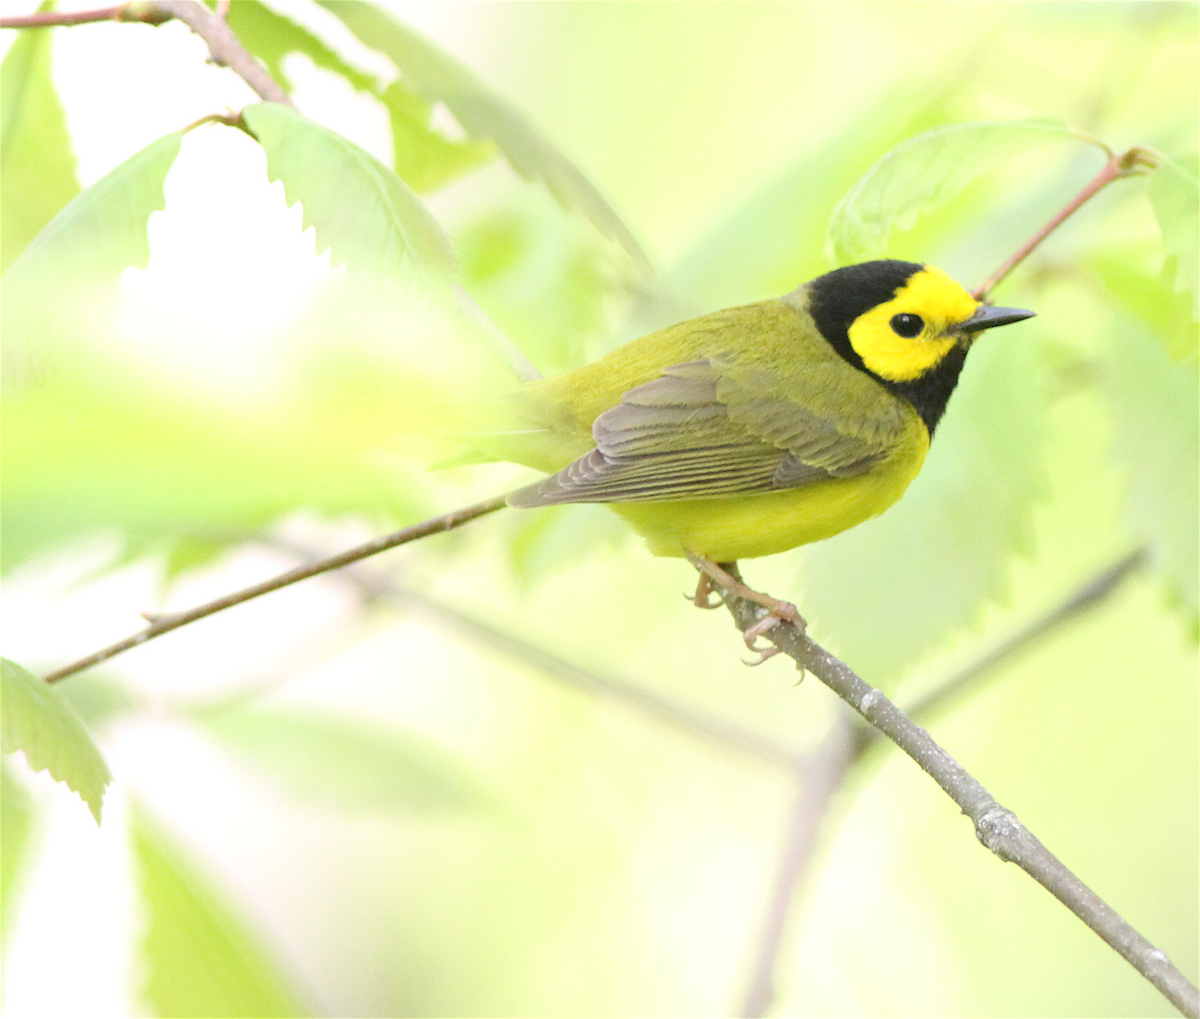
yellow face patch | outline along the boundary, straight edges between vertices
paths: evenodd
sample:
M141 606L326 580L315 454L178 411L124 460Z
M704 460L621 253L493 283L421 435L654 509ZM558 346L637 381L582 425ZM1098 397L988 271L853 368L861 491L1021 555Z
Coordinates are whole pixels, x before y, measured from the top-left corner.
M860 315L847 329L850 342L868 370L888 381L905 382L921 377L939 364L962 337L943 335L945 329L969 319L980 304L942 270L932 266L927 266L911 277L892 299Z

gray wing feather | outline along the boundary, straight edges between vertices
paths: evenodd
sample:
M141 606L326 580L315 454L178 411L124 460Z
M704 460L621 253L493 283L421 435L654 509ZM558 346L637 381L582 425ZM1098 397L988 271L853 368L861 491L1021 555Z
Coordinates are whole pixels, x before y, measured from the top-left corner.
M548 478L512 493L509 503L523 508L563 503L657 501L724 497L791 488L834 476L850 476L865 472L885 454L879 447L840 432L834 423L788 400L764 396L766 388L742 381L735 383L708 359L668 367L660 378L626 391L618 405L601 414L592 425L596 448Z

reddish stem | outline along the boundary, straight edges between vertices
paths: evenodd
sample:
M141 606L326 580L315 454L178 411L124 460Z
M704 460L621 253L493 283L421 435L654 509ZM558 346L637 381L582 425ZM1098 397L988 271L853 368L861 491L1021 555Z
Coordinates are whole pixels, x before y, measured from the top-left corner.
M0 18L0 28L12 28L67 27L83 24L110 21L140 22L156 25L172 19L173 15L146 3L131 2L90 10L73 12L51 11L37 12L32 14Z
M976 299L983 300L1003 280L1062 223L1106 186L1114 181L1143 172L1145 168L1156 169L1162 160L1155 152L1135 146L1123 154L1114 154L1096 176L1061 210L979 287L972 293Z

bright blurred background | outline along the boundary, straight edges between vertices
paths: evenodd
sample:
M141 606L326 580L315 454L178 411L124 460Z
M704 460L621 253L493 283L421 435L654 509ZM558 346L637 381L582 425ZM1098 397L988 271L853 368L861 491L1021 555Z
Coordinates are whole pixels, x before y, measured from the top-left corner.
M170 929L168 902L220 918L246 940L243 984L273 985L303 1015L725 1015L741 1010L799 782L776 758L682 724L695 711L798 755L812 751L840 715L834 696L777 660L748 672L730 622L686 603L689 567L645 555L602 507L535 513L508 512L185 628L60 687L93 726L115 776L99 830L74 795L10 758L5 790L4 1014L20 1016L167 1014L221 968L204 960L205 929ZM819 547L747 565L752 585L797 600L815 635L901 703L912 702L1139 545L1151 561L1090 613L1055 630L926 721L934 736L1057 854L1191 977L1197 978L1196 359L1189 295L1175 296L1142 181L1118 182L1055 235L995 296L1040 313L1021 333L979 346L921 482L889 515ZM1177 3L393 3L388 6L510 99L609 198L660 273L650 280L578 215L495 159L427 198L457 243L465 287L541 368L579 364L621 340L685 316L776 295L828 268L825 234L835 204L877 159L915 133L958 122L1054 116L1120 150L1139 143L1179 156L1197 148L1197 7ZM506 385L504 368L471 333L410 292L383 291L335 266L267 175L262 151L242 133L215 124L188 133L150 227L150 266L123 274L117 316L48 353L7 401L4 655L42 672L138 629L138 612L188 606L366 538L507 489L529 475L507 465L427 471L447 450L430 424L457 398ZM774 1015L1171 1016L1172 1006L1042 889L983 850L949 800L905 757L876 748L836 792L777 961ZM83 187L165 133L254 97L182 27L102 24L55 31L52 64ZM891 240L890 254L932 261L973 287L1078 191L1104 162L1095 147L1061 142L1013 158ZM283 60L299 108L392 164L392 132L382 104L298 54ZM369 73L394 74L322 8L276 4ZM548 654L668 702L657 711L609 686L566 683Z

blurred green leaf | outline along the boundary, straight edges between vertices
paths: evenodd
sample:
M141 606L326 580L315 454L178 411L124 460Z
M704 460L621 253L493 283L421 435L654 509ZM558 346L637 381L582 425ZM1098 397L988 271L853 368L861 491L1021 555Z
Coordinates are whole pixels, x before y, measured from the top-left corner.
M540 508L534 512L519 511L509 516L503 525L507 527L506 548L515 579L527 590L550 574L591 555L604 555L608 551L631 543L632 534L626 524L614 514L600 507L585 505L565 505Z
M278 103L259 103L246 107L241 114L266 151L270 179L282 181L289 204L302 203L305 226L315 227L319 251L329 247L334 262L345 262L353 270L388 283L395 281L409 265L430 291L453 278L456 268L452 243L446 233L405 182L364 149L335 132Z
M854 185L835 209L828 233L828 246L836 262L843 264L881 257L886 254L891 230L908 230L922 212L932 210L949 201L972 181L1002 161L1038 145L1069 139L1080 140L1080 136L1053 119L967 123L933 129L903 142L885 155Z
M30 768L36 771L47 770L56 780L64 783L81 797L99 825L105 788L112 782L112 776L103 758L82 721L53 688L22 667L6 659L0 659L0 682L2 686L2 748L4 753L23 751Z
M136 873L145 916L141 953L142 994L158 1016L278 1017L307 1015L261 938L240 918L171 837L141 808L132 809L130 823Z
M1097 275L1098 292L1114 300L1122 309L1136 317L1149 332L1159 338L1172 358L1177 360L1194 359L1197 354L1198 335L1193 315L1193 300L1188 293L1176 293L1165 275L1139 271L1131 262L1128 245L1119 239L1108 247L1098 246L1080 262Z
M102 670L91 670L83 674L71 677L70 682L57 683L54 688L64 701L92 731L97 731L112 719L129 714L138 702L128 687Z
M180 539L192 541L172 561L172 568L203 562L217 546L247 538L289 512L308 507L326 513L372 513L384 519L424 512L421 482L405 466L381 455L388 433L387 407L344 398L320 407L272 407L267 413L238 412L225 405L211 405L140 376L128 366L106 367L94 359L80 375L64 372L7 400L5 447L3 566L9 570L39 551L71 537L105 528L118 528L130 554L170 551Z
M31 241L79 191L65 116L51 76L51 49L53 33L46 31L20 31L0 66L0 174L5 182L0 194L0 271L6 270ZM49 10L54 3L44 2L38 10Z
M1014 555L1030 550L1032 509L1045 488L1043 453L1045 418L1037 336L1019 334L983 339L972 352L922 471L899 502L877 518L802 551L800 575L804 593L797 603L824 643L876 685L895 685L905 672L957 630L976 620L987 602L1003 594Z
M144 268L150 259L146 225L151 214L165 207L163 184L179 150L181 135L178 131L157 140L115 168L75 198L43 229L3 276L3 317L0 326L5 341L6 373L26 371L41 350L81 329L93 328L100 308L115 302L120 274L128 267Z
M0 856L0 923L6 931L11 929L15 902L28 859L34 820L33 805L25 788L14 779L8 760L0 759L0 841L4 849ZM6 948L10 938L0 939L0 953Z
M196 712L195 717L216 737L249 764L284 786L295 797L321 800L348 809L423 811L465 810L495 807L495 799L467 765L436 747L412 735L363 721L292 709L223 707Z
M1172 261L1174 265L1173 285L1176 292L1191 292L1193 321L1200 316L1200 157L1190 154L1174 160L1169 159L1149 178L1148 193L1163 239L1164 271L1169 271Z
M846 121L827 145L807 149L735 207L669 270L668 284L686 300L674 320L702 311L784 293L830 267L822 250L833 212L850 187L873 163L878 153L946 118L943 108L928 91L908 89L884 92L857 117ZM649 327L669 324L671 313L653 319Z
M379 5L355 0L323 0L322 5L336 15L364 44L387 55L417 91L432 101L442 101L472 138L492 138L515 170L527 179L543 181L562 205L581 211L602 234L617 241L635 261L646 267L647 259L625 224L578 168L535 130L525 116L494 92L466 66L413 31Z
M593 341L606 332L606 308L615 286L605 254L594 234L573 220L563 218L542 195L529 195L504 209L498 209L482 215L461 233L460 245L464 284L504 329L519 339L521 349L546 373L578 367L598 354Z
M305 54L317 66L340 76L356 89L379 98L387 110L392 128L395 172L418 194L431 193L460 176L483 165L495 156L495 146L489 141L455 141L431 127L432 103L420 98L398 80L381 89L374 77L350 65L320 39L301 26L256 0L241 0L229 10L228 21L246 48L265 63L272 76L288 91L294 88L284 68L284 58L291 53Z
M386 105L392 130L395 171L419 194L432 193L461 176L484 165L496 156L496 146L489 140L452 140L431 126L433 108L431 103L419 97L401 82L390 83L380 97Z
M1200 607L1200 406L1200 393L1195 362L1173 363L1159 342L1133 319L1125 318L1113 332L1113 360L1106 389L1114 417L1113 450L1128 475L1127 510L1129 525L1137 540L1149 542L1151 567L1159 574L1176 600L1195 618Z
M163 565L163 582L168 583L190 571L202 568L216 561L228 547L230 542L194 534L180 534L171 538L165 551Z
M285 57L292 53L301 53L310 58L316 66L338 74L357 90L375 93L376 79L349 64L325 43L305 28L257 0L239 0L228 8L227 21L240 41L254 56L263 61L271 75L285 90L292 91L294 87L283 65Z

